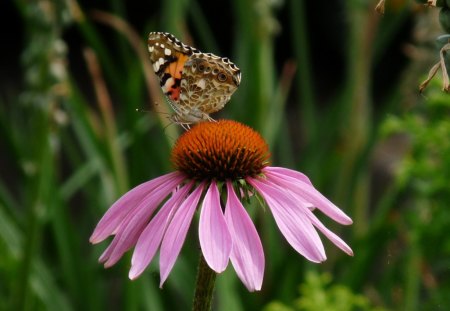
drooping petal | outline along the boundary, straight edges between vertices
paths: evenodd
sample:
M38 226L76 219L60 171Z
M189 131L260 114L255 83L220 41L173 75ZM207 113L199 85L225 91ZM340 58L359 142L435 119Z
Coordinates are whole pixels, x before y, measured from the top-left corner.
M120 234L114 237L113 241L109 245L100 257L98 262L104 263L104 268L108 268L114 265L120 259L124 252L132 247L137 240L139 236L141 230L143 230L144 226L142 226L138 228L137 227L133 235L130 235L126 241L120 238Z
M205 260L211 268L218 273L222 272L225 270L229 260L232 246L232 240L221 207L219 192L216 184L213 180L204 198L201 210L199 224L199 236L200 244Z
M113 239L113 240L108 246L99 258L99 260L97 260L101 263L104 263L110 258L111 254L116 246L118 242L118 240L117 239ZM105 267L106 269L106 266Z
M311 212L308 216L315 227L321 231L330 241L347 254L351 256L353 256L353 252L351 248L338 236L330 230L324 226L316 216L312 213Z
M145 269L151 261L161 243L163 235L174 212L180 204L185 198L189 191L192 187L193 183L191 182L183 187L173 194L173 196L163 205L159 211L146 227L138 239L131 261L132 265L128 275L131 280L136 279Z
M132 189L126 193L113 204L104 215L99 222L90 238L90 242L94 244L102 241L110 235L115 233L123 220L124 220L126 216L133 212L137 207L138 203L150 192L161 185L169 181L175 181L175 184L179 184L184 177L180 172L173 172L141 184Z
M177 258L183 244L195 211L203 191L204 185L201 184L190 194L177 210L168 226L162 241L160 252L160 288L167 278Z
M263 169L264 172L272 172L276 173L280 175L288 176L302 181L312 186L312 184L309 178L304 174L300 172L286 168L282 167L274 167L268 166Z
M311 186L312 186L312 184L308 177L304 174L300 172L285 168L281 167L271 167L269 166L264 168L264 170L263 170L265 174L270 173L280 174L280 176L288 176L297 179L306 183ZM309 202L304 198L297 195L296 196L296 200L300 201L302 205L307 207L308 209L313 210L316 208L313 203ZM290 191L290 190L285 188L285 191ZM291 194L295 195L294 193Z
M161 185L145 196L134 210L133 212L127 215L119 227L118 231L113 241L117 239L117 242L109 257L105 263L105 266L111 266L117 262L127 250L129 250L137 241L140 235L147 224L148 220L159 205L173 190L177 185L178 179L172 179Z
M262 244L256 229L251 219L236 195L231 182L227 180L227 185L228 195L225 212L225 218L233 240L233 246L231 254L231 261L236 272L241 281L242 281L249 291L256 291L261 289L264 273L265 259Z
M341 224L348 225L354 223L349 216L348 216L340 209L330 201L312 186L312 185L302 181L302 180L294 178L288 175L284 175L278 172L274 171L268 171L266 174L266 178L271 182L275 183L284 189L288 189L294 193L297 196L313 204L326 215Z
M267 203L282 234L293 248L309 260L313 262L321 262L327 259L326 257L323 245L314 227L306 215L304 215L304 210L297 207L294 198L287 193L282 191L282 189L276 188L266 184L262 181L252 178L246 178L247 182L253 186L261 195Z

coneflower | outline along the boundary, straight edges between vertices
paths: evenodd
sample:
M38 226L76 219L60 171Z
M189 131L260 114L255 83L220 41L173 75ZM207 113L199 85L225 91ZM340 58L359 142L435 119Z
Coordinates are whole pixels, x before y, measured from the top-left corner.
M352 219L315 189L309 179L302 173L285 168L269 166L270 153L267 144L259 134L250 128L235 121L220 120L216 122L203 122L196 125L179 137L172 151L172 161L175 171L151 180L133 188L112 205L97 225L90 239L91 243L99 243L111 235L115 237L99 259L107 267L115 264L128 249L134 247L129 278L134 279L140 276L160 249L160 286L165 282L180 252L195 213L199 210L199 241L203 257L209 267L217 273L224 271L230 260L238 276L249 291L261 290L265 263L262 244L257 231L243 204L247 196L256 195L264 199L271 212L280 231L290 245L299 253L312 262L321 262L327 259L317 229L348 255L353 255L351 248L340 238L324 226L313 212L316 208L335 221L344 225L352 224Z

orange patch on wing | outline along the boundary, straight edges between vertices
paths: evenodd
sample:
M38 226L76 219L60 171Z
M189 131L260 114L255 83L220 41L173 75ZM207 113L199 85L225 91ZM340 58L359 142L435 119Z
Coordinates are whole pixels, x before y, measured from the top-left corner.
M177 61L170 63L166 70L166 72L170 73L171 76L176 79L181 79L181 77L183 69L185 63L189 57L189 56L186 55L181 53L176 53Z
M180 81L182 76L182 72L184 67L185 62L188 60L189 56L181 53L175 53L177 60L170 63L163 72L169 73L172 79L173 85L169 86L166 95L173 101L178 101L180 96L181 88L180 82L176 86L176 80Z
M173 101L178 101L179 99L180 92L181 88L179 85L178 87L172 88L171 87L171 92L169 96L168 97Z

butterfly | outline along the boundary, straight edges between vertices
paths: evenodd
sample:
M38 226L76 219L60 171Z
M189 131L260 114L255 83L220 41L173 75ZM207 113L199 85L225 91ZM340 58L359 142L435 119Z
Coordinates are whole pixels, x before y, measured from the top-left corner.
M174 113L171 117L172 121L183 126L204 121L214 121L209 115L222 109L239 86L241 79L241 70L226 57L220 57L210 53L204 53L193 47L186 45L169 33L161 32L150 32L148 39L148 48L153 69L159 80L162 90L167 97Z

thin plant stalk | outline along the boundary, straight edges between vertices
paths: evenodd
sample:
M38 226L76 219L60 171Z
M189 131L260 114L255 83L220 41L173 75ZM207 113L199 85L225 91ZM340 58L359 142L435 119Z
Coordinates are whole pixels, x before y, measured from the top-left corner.
M199 262L197 275L196 286L194 297L193 306L192 311L207 311L211 310L211 306L213 297L214 290L216 277L217 274L209 267L201 253Z

